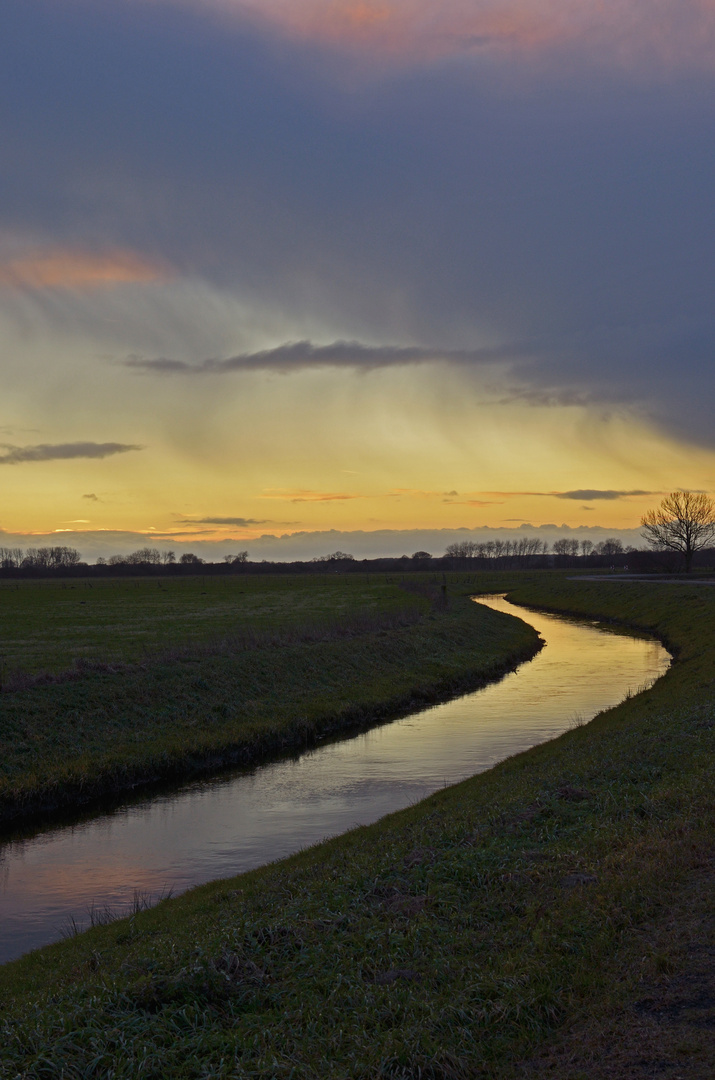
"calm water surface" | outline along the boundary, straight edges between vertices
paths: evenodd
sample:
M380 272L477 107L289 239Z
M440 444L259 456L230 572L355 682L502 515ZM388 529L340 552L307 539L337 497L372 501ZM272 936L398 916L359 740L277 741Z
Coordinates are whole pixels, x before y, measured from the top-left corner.
M0 963L61 937L72 919L86 925L90 908L124 910L136 891L154 896L170 889L177 893L202 882L247 870L411 804L441 787L482 771L506 757L558 735L580 720L587 720L663 674L671 659L659 643L607 632L599 628L519 608L496 596L478 599L493 609L516 614L537 629L547 644L535 658L496 684L358 735L322 745L294 758L194 782L77 823L62 825L28 839L0 846Z

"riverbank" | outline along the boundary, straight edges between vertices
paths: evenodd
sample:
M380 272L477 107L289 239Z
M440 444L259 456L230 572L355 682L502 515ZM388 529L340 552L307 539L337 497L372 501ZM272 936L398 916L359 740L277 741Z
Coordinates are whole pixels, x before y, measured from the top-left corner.
M220 878L246 872L417 803L436 791L486 770L505 758L556 736L573 726L575 716L589 718L618 703L638 686L649 685L669 667L670 657L660 644L515 606L497 596L478 601L532 625L548 645L536 657L499 681L371 728L340 735L302 751L282 755L257 767L225 770L193 781L167 784L122 800L52 818L45 825L17 831L17 842L3 847L0 935L0 964L62 938L62 928L89 926L89 912L129 913L137 892L149 903Z
M233 1077L454 1077L594 1076L612 1050L599 1036L620 1016L643 1016L642 989L676 981L686 962L683 940L669 929L713 857L715 728L712 675L715 657L715 602L708 591L669 588L660 595L649 585L576 583L545 575L511 583L513 600L637 626L667 640L679 659L656 686L591 722L387 819L262 870L202 887L156 908L31 955L2 969L3 1045L0 1076ZM667 1048L659 1076L711 1076L713 1062L707 1025L692 1023ZM629 1059L627 1030L613 1077L649 1076L647 1055ZM483 579L463 583L465 592L496 587Z
M46 637L39 618L35 654L37 668L48 651L55 658L56 670L15 675L0 697L0 822L4 825L159 781L183 778L231 764L248 764L313 743L327 735L372 724L492 681L533 655L540 647L538 635L522 623L470 603L467 595L456 593L443 603L442 589L425 580L417 591L406 591L393 582L242 582L242 622L227 606L219 622L225 636L196 633L196 623L213 626L213 621L194 619L193 637L184 628L187 615L215 611L217 600L204 602L180 581L173 596L156 598L143 581L135 599L125 584L107 617L104 597L90 599L98 608L60 614L76 648L114 626L115 655L108 663L85 656L71 669L58 666L68 647ZM152 629L138 663L135 637L109 621L123 612L124 626L136 616ZM46 608L58 604L46 588L39 596ZM159 605L160 614L147 615L147 606ZM171 625L182 629L171 639Z

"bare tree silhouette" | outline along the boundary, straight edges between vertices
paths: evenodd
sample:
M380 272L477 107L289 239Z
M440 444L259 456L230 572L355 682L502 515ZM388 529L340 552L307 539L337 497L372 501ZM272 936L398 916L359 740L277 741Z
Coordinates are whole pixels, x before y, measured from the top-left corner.
M715 502L703 492L675 491L664 498L657 510L648 511L641 520L642 536L654 549L667 549L683 553L686 572L690 572L693 556L696 551L709 546L715 537Z

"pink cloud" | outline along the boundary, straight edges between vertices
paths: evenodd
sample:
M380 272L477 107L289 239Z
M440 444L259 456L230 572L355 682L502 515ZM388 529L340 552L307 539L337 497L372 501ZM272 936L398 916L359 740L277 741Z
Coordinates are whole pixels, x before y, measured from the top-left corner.
M711 64L715 39L715 0L542 0L442 0L438 4L431 0L212 0L214 7L273 28L286 35L358 52L368 51L373 62L378 57L407 62L428 62L452 55L506 50L531 55L563 45L586 48L604 61L632 64L642 57L671 65Z
M82 291L131 283L144 283L168 277L167 269L131 251L115 250L98 253L89 252L78 249L53 248L33 251L19 257L0 263L0 287L31 289L69 289Z

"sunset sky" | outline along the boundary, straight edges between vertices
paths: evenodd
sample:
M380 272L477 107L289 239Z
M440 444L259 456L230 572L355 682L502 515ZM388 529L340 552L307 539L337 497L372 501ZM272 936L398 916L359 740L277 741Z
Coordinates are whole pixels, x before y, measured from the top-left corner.
M0 545L70 542L89 556L152 544L215 554L255 546L262 535L333 533L303 543L306 555L342 547L340 533L415 531L560 526L629 530L670 489L715 489L715 136L715 0L93 0L4 0L0 17L0 353L2 360Z

